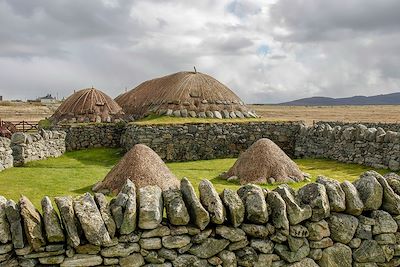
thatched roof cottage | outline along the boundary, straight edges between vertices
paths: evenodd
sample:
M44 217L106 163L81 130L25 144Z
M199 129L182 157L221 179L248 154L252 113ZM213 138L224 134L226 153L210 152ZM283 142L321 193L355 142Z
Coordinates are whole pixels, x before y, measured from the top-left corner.
M156 114L180 117L219 118L235 118L256 117L255 113L249 110L240 98L226 86L209 75L194 71L196 72L180 72L159 78L146 81L135 88L118 96L115 100L122 108L126 115L132 119L137 119L145 117L151 114Z
M54 123L67 122L65 123L84 122L117 122L122 118L124 114L121 107L110 97L98 89L92 88L87 88L75 92L65 100L55 112L50 119Z

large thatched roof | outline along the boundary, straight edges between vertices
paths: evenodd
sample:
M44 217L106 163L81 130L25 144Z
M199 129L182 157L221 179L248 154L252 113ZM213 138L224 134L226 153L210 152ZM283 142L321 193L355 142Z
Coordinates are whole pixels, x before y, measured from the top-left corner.
M251 117L256 115L252 112L251 113L238 96L234 93L226 86L209 75L198 72L180 72L166 76L146 81L130 91L121 95L116 98L117 103L121 106L126 114L134 118L141 118L153 113L164 115L183 117L211 117L222 118Z
M120 94L114 99L117 103L123 99L128 92L129 91L126 91Z
M94 88L88 88L77 91L66 99L55 112L50 119L51 121L56 122L113 122L122 118L123 114L122 108L110 97L101 91Z

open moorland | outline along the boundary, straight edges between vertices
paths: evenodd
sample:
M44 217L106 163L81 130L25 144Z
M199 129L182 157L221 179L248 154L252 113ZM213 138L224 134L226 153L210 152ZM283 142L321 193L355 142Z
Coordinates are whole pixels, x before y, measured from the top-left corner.
M45 105L40 103L34 102L30 103L24 102L18 102L0 101L0 119L7 121L23 121L21 120L30 121L39 121L48 117L50 117L60 104L53 104Z
M394 123L399 122L400 105L379 105L357 106L291 106L269 105L251 105L251 108L255 110L257 114L268 119L280 121L281 120L290 121L303 120L307 125L311 125L315 121L332 121L355 122L371 122Z
M381 122L394 123L399 122L400 105L381 105L359 106L291 106L269 105L250 105L251 108L255 110L257 114L263 116L262 120L275 121L285 121L304 120L309 126L315 121L334 121L357 122ZM59 104L45 105L38 103L12 102L2 101L0 104L0 119L4 120L15 121L23 120L30 121L38 121L50 117ZM161 118L149 118L145 119L140 123L182 123L195 121L198 122L207 122L211 119L172 118L170 117L163 117Z
M45 160L29 162L22 167L7 169L0 173L0 185L2 195L10 199L18 200L21 194L28 196L34 204L39 206L43 195L47 195L51 197L63 195L79 195L91 190L92 187L96 182L101 181L122 156L122 152L118 149L104 148L99 148L68 152L58 158L50 158ZM168 163L167 165L178 178L188 177L197 190L200 181L205 178L211 180L216 189L220 192L225 188L237 189L241 186L237 183L228 182L217 177L223 172L228 170L234 163L236 159L225 159L205 160L186 162ZM340 163L332 160L312 159L295 159L301 170L311 175L311 181L315 181L318 175L324 175L335 179L341 181L347 180L352 181L358 178L360 174L373 168L360 165ZM290 184L292 187L297 188L303 186L306 182ZM262 187L272 189L278 185L262 185ZM382 174L389 172L388 170L376 170Z

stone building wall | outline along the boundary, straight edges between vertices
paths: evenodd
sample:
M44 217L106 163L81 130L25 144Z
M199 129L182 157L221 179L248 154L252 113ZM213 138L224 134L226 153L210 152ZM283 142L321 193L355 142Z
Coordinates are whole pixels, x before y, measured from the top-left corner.
M66 133L61 131L54 131L40 130L39 133L33 134L29 134L20 132L14 133L11 139L11 145L12 153L14 160L14 166L20 166L28 162L32 161L45 159L51 157L58 157L62 155L65 151L65 141Z
M120 124L84 124L80 125L65 125L59 126L54 129L61 130L66 132L66 150L69 151L85 149L89 148L106 147L119 147L120 145L121 134L123 133L124 129L124 125Z
M9 168L13 166L13 161L12 150L10 146L11 143L9 138L0 137L0 171L5 170L3 169Z
M400 168L400 132L386 131L382 128L368 128L363 124L354 125L336 126L332 127L328 124L317 124L308 128L302 127L296 141L295 157L314 158L326 158L348 163L355 163L376 168L388 168L397 172Z
M182 179L180 188L162 192L158 186L148 186L136 190L132 183L127 182L121 192L109 202L105 196L99 193L92 195L88 193L78 197L56 197L53 203L47 196L42 199L40 212L24 195L17 203L0 196L0 266L122 266L162 266L166 267L209 266L220 266L224 267L241 266L267 267L274 266L308 267L400 266L400 215L399 176L391 174L384 177L374 172L365 172L356 182L338 182L324 177L295 191L286 185L281 185L271 192L251 184L242 187L237 191L226 189L218 195L209 181L203 180L199 186L199 198L188 180ZM164 206L166 213L163 219Z
M298 122L253 122L249 123L224 123L202 124L159 125L138 125L132 124L127 127L121 138L121 147L128 151L132 146L139 143L144 144L150 147L166 161L184 161L221 158L236 157L258 139L266 137L272 140L288 154L293 156L296 135L299 131L302 124Z

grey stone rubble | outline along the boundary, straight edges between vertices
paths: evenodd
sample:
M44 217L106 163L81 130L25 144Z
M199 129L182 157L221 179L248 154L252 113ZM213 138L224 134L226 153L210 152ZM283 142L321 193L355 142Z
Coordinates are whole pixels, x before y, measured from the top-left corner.
M144 187L136 191L133 183L127 182L119 195L109 203L103 195L97 193L94 197L88 193L77 197L58 197L54 199L60 211L60 218L48 197L42 199L43 212L39 212L25 196L17 203L0 196L0 266L175 266L243 266L266 267L288 266L295 267L320 266L324 267L339 266L400 266L400 216L396 207L400 206L400 197L387 181L400 178L396 173L384 176L372 171L365 173L352 184L348 182L338 183L324 177L295 191L284 184L269 192L254 185L245 185L236 192L226 189L218 195L210 182L205 180L200 185L201 198L197 197L189 181L184 179L180 190L161 192L160 188L153 186ZM378 193L372 191L366 184L372 184ZM169 214L163 216L164 206Z
M11 142L10 146L12 150L13 162L14 166L20 166L28 162L33 161L45 159L51 157L58 157L62 155L65 151L65 143L66 133L62 131L48 131L42 129L37 133L33 134L29 134L20 132L14 133L11 138Z

